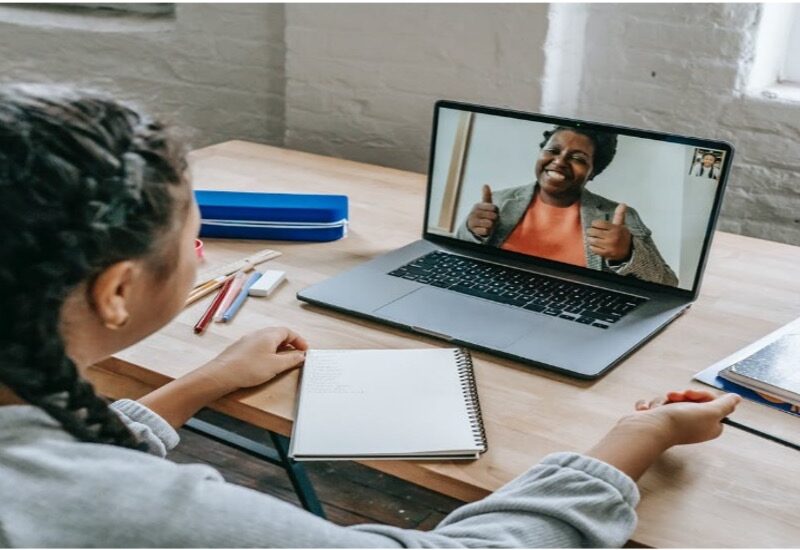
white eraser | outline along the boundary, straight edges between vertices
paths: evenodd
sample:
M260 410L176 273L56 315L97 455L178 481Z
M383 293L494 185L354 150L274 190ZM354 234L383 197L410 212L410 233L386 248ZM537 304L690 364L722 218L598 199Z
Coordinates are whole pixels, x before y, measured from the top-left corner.
M248 295L252 296L261 297L269 296L285 279L285 272L277 270L266 270L263 274L248 290Z

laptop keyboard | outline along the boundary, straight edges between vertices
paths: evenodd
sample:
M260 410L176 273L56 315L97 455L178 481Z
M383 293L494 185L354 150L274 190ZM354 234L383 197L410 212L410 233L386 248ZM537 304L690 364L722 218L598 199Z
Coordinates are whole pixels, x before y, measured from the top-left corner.
M602 329L608 328L647 300L646 299L516 269L443 252L436 251L421 257L389 273L390 275L520 308Z

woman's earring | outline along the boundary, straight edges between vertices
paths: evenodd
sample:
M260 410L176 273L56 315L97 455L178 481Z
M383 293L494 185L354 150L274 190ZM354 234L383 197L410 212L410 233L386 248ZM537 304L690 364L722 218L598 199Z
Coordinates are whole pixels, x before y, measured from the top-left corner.
M117 330L124 327L128 323L130 316L129 314L126 314L125 318L119 322L115 323L108 321L104 323L105 327L111 330Z

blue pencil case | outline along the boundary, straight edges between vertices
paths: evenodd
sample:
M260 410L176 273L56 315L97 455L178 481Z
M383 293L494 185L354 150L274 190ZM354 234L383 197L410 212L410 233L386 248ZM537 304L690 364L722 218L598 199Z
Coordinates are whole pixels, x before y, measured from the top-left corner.
M346 236L348 220L348 198L342 195L324 195L238 192L197 190L195 194L201 215L200 237L300 241L332 241Z

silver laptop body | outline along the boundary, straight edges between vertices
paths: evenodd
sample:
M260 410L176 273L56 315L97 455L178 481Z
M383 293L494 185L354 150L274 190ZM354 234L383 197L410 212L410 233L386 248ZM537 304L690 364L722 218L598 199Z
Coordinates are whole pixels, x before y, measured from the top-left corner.
M435 106L423 238L297 293L300 300L375 320L468 347L583 378L598 378L685 311L697 297L734 149L726 142L707 140L441 100ZM610 228L613 206L623 202L629 207L621 222L632 236L628 260L613 261L592 252L586 243L586 267L507 249L512 241L525 244L526 231L522 217L503 244L472 234L469 215L481 199L481 182L493 181L495 195L513 197L498 206L501 220L506 211L526 212L533 204L513 204L515 193L526 198L531 189L539 201L552 186L546 177L576 181L575 170L562 177L556 160L525 188L532 173L539 174L539 163L558 155L578 167L582 143L594 143L594 154L613 140L616 151L604 172L585 184L593 191L582 195L580 206L585 242L591 241L584 206L592 200L597 204L591 227ZM659 261L634 269L633 258L645 260L648 253Z

